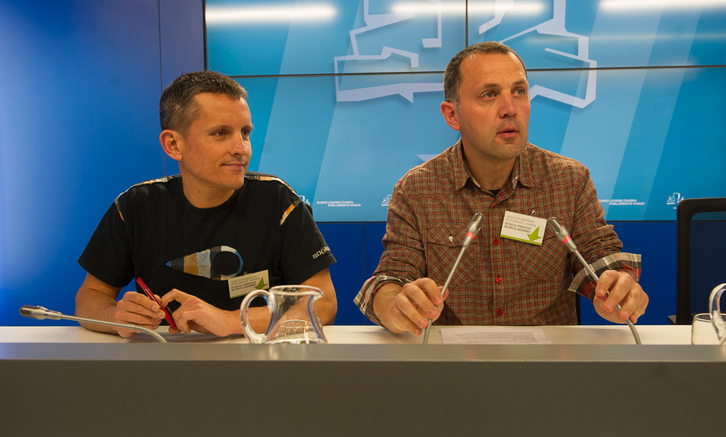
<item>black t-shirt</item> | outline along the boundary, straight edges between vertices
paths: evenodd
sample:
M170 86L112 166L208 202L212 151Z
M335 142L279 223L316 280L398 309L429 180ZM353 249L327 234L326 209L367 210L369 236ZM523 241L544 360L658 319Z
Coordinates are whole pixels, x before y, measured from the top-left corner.
M243 297L230 298L228 279L264 271L269 274L269 286L301 283L335 262L310 212L293 190L280 178L248 171L243 186L221 205L206 209L196 208L184 197L180 175L172 176L135 185L117 197L102 219L78 261L87 272L111 286L123 287L135 277L141 277L155 294L162 296L173 288L192 294L219 308L227 310L238 309Z

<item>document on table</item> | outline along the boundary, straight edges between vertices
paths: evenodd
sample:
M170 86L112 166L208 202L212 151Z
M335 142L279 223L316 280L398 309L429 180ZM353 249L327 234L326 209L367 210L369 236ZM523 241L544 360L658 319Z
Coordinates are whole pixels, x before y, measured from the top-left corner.
M183 333L171 334L160 329L158 332L168 343L225 343L246 341L243 335L231 335L227 337L218 337L217 335L194 332L187 334ZM125 339L125 343L153 343L158 341L154 337L142 332Z
M474 327L470 328L441 328L442 344L552 344L541 329L537 328L485 327Z

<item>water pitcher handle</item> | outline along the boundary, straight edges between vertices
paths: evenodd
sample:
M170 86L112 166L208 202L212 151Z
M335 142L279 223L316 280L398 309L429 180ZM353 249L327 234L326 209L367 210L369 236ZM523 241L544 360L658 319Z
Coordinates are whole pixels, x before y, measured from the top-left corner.
M721 344L725 344L726 340L726 322L724 322L720 308L720 302L721 296L726 290L726 283L718 285L711 292L709 303L709 310L712 322L716 331Z
M264 294L269 299L269 292L265 290L254 290L245 296L241 304L241 318L243 330L245 334L252 343L260 344L264 343L265 338L265 334L260 334L254 331L254 329L250 326L248 317L247 316L249 305L253 298L260 294Z

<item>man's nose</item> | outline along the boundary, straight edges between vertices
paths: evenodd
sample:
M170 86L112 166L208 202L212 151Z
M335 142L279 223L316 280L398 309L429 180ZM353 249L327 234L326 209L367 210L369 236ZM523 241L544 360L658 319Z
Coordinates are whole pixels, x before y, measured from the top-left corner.
M517 107L514 96L508 93L501 93L499 101L499 116L503 118L512 116L516 115L517 111Z
M231 147L230 154L235 155L235 156L249 153L251 147L251 143L248 136L241 134L235 138Z

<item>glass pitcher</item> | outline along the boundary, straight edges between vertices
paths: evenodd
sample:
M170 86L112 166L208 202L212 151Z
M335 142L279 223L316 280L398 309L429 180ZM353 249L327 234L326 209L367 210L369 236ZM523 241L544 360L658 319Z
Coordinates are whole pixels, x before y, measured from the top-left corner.
M270 344L283 343L303 344L316 343L328 343L324 334L321 322L316 313L316 302L324 293L316 287L300 285L273 286L269 291L261 290L254 290L245 297L241 304L241 317L243 329L250 342ZM255 332L250 325L247 313L251 300L258 295L263 295L267 298L268 308L271 314L271 319L265 335Z
M722 295L726 289L726 283L718 285L711 292L709 303L709 310L711 318L711 321L716 331L721 345L724 345L726 341L726 322L724 322L720 308L720 300Z

